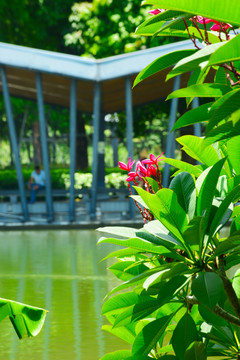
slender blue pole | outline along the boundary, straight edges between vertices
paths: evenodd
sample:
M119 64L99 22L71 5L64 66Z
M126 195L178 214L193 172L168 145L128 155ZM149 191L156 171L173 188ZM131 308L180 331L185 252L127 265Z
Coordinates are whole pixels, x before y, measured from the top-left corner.
M99 133L100 127L101 105L101 83L97 82L95 83L94 92L94 99L93 120L93 153L92 174L93 178L92 182L91 197L90 218L93 220L96 216L96 207L97 189L98 165L98 151Z
M46 177L46 200L47 206L48 220L49 222L53 221L53 207L52 196L51 181L49 163L48 145L47 138L47 131L45 119L43 94L41 74L38 71L36 74L37 102L38 104L38 109L40 129L41 139L41 143L43 158L43 165Z
M167 142L166 147L165 156L168 157L174 156L174 152L175 146L174 142L175 140L175 136L174 132L171 132L176 120L176 117L178 105L178 100L179 99L175 98L171 100L171 104L169 122L168 129ZM166 164L164 165L163 178L162 183L163 187L168 187L169 181L170 169L170 165ZM180 88L180 83L181 81L180 76L177 76L174 81L173 90L174 91L175 91Z
M13 115L10 96L8 86L6 74L5 70L3 66L0 67L1 71L2 87L6 111L10 137L11 145L13 150L15 166L16 168L18 184L20 195L21 203L23 214L23 220L26 221L30 218L29 217L26 199L24 183L19 152L17 141L15 125Z
M76 79L72 79L71 81L70 102L70 192L69 213L69 221L74 221L75 219L75 186L74 188L75 182L74 177L76 165L76 128L77 106L77 102L76 87L77 83Z
M132 95L132 87L131 76L127 76L125 79L125 94L126 114L126 119L127 141L128 157L131 157L132 160L134 156L133 141L133 116ZM129 210L130 218L134 218L135 214L135 205L132 199L130 199L129 204Z

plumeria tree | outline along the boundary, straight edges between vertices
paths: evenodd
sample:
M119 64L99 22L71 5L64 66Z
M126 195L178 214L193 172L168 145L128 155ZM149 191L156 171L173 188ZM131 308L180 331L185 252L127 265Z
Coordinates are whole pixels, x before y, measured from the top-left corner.
M240 36L238 32L240 24L240 7L236 0L229 1L157 0L146 0L144 4L153 5L152 16L137 28L137 34L155 36L180 36L191 39L195 48L166 54L152 63L137 76L135 85L157 72L170 68L166 80L189 72L189 85L168 95L168 99L179 97L185 98L187 108L195 97L207 98L207 102L195 109L189 110L176 122L174 129L200 122L206 123L206 134L202 139L188 134L177 139L184 151L199 163L194 165L181 161L151 154L150 158L136 164L130 158L128 164L120 163L120 167L128 172L128 182L133 184L138 195L131 195L143 217L145 223L141 229L118 227L107 227L98 229L104 234L99 243L112 243L123 247L106 256L116 258L116 262L108 269L123 282L110 291L102 309L110 324L103 328L130 344L124 350L105 355L102 360L126 359L131 360L159 359L166 360L203 360L211 358L224 359L240 359L240 207L238 203L240 196L240 58ZM176 171L168 189L162 187L158 164L161 160L175 167Z

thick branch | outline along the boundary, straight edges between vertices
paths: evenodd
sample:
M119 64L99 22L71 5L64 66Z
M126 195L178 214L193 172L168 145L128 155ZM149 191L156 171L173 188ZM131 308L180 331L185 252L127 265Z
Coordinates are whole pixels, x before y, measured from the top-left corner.
M220 306L216 305L215 306L213 309L207 308L210 312L211 311L228 322L240 327L240 319L224 310ZM187 296L185 299L185 301L189 304L196 304L201 305L201 304L197 299L196 297L192 296Z
M240 318L240 304L236 294L234 290L231 282L226 275L223 262L223 258L221 255L219 258L218 265L220 272L220 276L223 282L223 286L229 301L234 310L235 314Z

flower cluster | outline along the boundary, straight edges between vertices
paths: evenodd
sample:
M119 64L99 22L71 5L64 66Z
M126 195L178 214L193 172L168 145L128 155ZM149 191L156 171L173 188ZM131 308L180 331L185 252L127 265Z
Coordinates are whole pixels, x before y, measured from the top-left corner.
M200 16L193 16L195 17L191 18L190 19L197 28L196 23L196 22L205 26L209 23L214 23L214 24L210 29L211 31L215 31L221 33L226 33L226 29L227 30L231 27L232 29L232 25L227 23L220 22L215 20ZM154 9L147 12L152 15L157 15L166 11L166 9Z
M134 159L132 162L131 157L130 157L127 164L123 163L124 162L119 162L119 167L124 170L128 171L128 177L127 179L128 183L132 181L137 186L139 181L140 182L144 181L146 185L147 186L144 187L149 188L146 178L150 177L157 181L160 189L161 187L161 174L159 169L158 162L162 160L161 157L163 153L162 154L157 157L156 157L152 154L151 154L149 159L144 159L146 160L138 161L136 164L134 172L133 170L133 166L135 163Z

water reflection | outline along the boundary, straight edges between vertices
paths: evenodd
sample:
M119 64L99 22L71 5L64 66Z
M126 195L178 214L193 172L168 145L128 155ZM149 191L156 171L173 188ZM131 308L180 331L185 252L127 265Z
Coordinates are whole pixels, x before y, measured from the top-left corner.
M104 320L100 315L103 299L107 292L116 284L116 280L106 268L109 264L99 261L111 250L111 245L96 246L98 235L95 231L38 231L36 232L0 232L0 297L13 299L48 309L49 313L43 331L35 338L19 341L8 319L0 323L0 347L1 357L6 360L24 360L28 358L32 360L60 360L68 358L72 360L98 360L104 353L127 347L116 338L100 330Z

